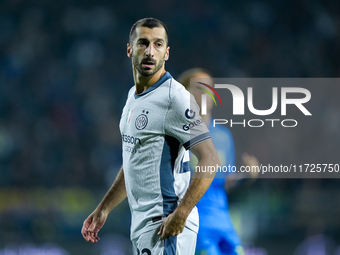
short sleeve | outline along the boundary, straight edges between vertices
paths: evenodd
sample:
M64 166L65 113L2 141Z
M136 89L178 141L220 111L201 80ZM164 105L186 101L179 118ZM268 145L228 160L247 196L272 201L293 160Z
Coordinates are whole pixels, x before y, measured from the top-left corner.
M187 150L204 141L211 138L208 129L203 121L202 117L199 114L199 108L193 96L187 91L184 89L174 95L170 97L169 108L167 112L164 124L164 128L165 134L176 138L181 144Z

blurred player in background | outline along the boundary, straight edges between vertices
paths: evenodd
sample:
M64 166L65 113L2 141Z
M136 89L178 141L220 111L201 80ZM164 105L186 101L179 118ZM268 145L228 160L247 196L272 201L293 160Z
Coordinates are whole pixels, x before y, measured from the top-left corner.
M250 174L244 173L240 174L236 173L225 176L220 176L216 175L211 185L197 205L199 212L199 231L197 239L196 255L240 255L244 254L244 250L242 246L241 241L234 228L228 210L228 203L226 189L237 186L239 182L250 182L258 175L255 173ZM229 129L220 125L213 127L211 112L213 106L213 102L211 98L207 96L207 114L202 116L203 120L209 129L212 139L218 153L219 158L221 162L221 166L235 166L235 150L233 138ZM194 96L198 105L201 106L201 96L203 91L194 87L190 88L190 78L205 78L201 81L212 86L212 80L209 72L201 68L192 68L182 73L178 79ZM258 161L255 157L244 154L242 158L245 165L254 166L258 165ZM189 161L194 164L195 160ZM195 166L191 165L192 169Z
M133 74L135 85L130 89L120 122L120 129L122 137L123 155L123 164L113 184L94 212L84 222L82 230L83 237L90 242L95 242L99 240L98 233L104 224L110 211L114 208L127 196L132 216L131 233L134 254L173 255L194 255L198 228L198 217L196 204L211 184L212 178L203 178L201 173L194 174L190 181L189 150L198 157L198 165L202 167L220 165L219 159L208 130L200 116L197 104L190 104L192 95L167 72L165 70L165 62L169 57L168 34L165 24L155 18L147 18L138 21L132 26L127 47L127 56L132 59ZM184 126L189 126L193 121L201 123L185 130Z

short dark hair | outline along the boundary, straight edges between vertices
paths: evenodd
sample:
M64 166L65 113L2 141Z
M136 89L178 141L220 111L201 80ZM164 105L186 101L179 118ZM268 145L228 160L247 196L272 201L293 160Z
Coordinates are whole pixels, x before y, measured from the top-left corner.
M134 39L136 35L135 31L137 27L147 27L152 29L156 27L164 27L166 34L166 42L168 46L168 30L165 24L161 21L155 18L151 18L151 17L149 18L144 18L137 21L131 28L129 36L129 43L132 45Z

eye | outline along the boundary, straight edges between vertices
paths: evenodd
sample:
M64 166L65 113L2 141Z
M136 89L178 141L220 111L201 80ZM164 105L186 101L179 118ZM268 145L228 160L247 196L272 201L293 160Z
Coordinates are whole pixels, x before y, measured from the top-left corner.
M149 42L145 40L139 40L138 42L137 40L137 45L140 47L147 47L149 44Z
M163 43L159 42L157 42L156 45L158 47L162 47Z

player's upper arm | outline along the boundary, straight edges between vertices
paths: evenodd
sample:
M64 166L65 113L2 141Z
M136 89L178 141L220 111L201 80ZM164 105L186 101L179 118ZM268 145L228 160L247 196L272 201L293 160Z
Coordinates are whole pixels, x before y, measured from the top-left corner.
M214 171L213 175L210 171L196 171L196 168L197 167L205 167L205 170L207 166L209 168L210 166L215 167L220 166L221 165L217 152L213 143L211 139L209 139L191 148L190 151L197 157L198 161L198 163L194 170L192 178L199 178L206 177L210 178L214 177L215 173Z
M198 164L202 163L202 161L206 161L220 165L220 160L219 160L217 152L213 143L211 139L209 139L191 148L190 151L196 156L198 160Z
M164 130L165 134L176 138L185 149L190 149L191 147L211 138L209 132L200 115L199 114L199 108L195 100L191 94L183 88L183 90L178 90L174 93L172 93L170 98L168 111L165 117L164 124Z

